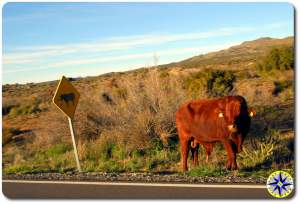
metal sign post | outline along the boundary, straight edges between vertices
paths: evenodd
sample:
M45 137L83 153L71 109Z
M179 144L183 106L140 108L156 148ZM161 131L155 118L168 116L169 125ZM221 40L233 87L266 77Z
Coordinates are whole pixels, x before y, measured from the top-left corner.
M73 124L73 118L75 113L76 107L78 103L80 95L73 85L69 82L67 78L63 76L58 85L55 95L53 99L53 102L68 118L73 145L75 156L78 171L81 172L81 169L77 150L76 141L76 137Z
M69 116L68 118L70 129L72 139L74 151L76 160L77 168L80 173L81 171L81 169L78 155L76 143L75 137L75 133L73 125L73 122L71 118Z

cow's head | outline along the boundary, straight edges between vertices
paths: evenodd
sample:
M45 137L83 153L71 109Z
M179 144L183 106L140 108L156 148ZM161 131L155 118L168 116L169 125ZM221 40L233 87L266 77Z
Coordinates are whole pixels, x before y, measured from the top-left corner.
M224 98L219 104L219 110L218 117L220 118L224 118L226 123L227 129L231 138L237 147L238 152L242 151L242 145L245 137L249 130L250 126L250 117L251 117L255 116L256 112L253 108L248 108L246 102L244 98L240 96L227 96L229 97L224 97Z

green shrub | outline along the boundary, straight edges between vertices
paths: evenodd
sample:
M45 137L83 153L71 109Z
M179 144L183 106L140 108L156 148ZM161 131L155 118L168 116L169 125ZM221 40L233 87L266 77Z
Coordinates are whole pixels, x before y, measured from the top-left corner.
M27 166L19 165L15 165L17 166L11 166L5 169L4 173L7 174L24 173L22 174L27 173L28 173L32 172L32 168L31 168Z
M113 160L110 160L106 161L100 161L97 167L96 166L96 170L104 172L123 172L125 171L124 166L119 163L118 161Z
M35 113L41 112L41 109L37 106L39 105L35 104L33 105L22 105L11 108L11 109L9 113L10 116L23 115L25 115Z
M115 146L115 147L112 152L112 157L117 160L124 160L126 157L126 149L121 147Z
M272 159L275 147L277 144L279 140L279 132L275 130L270 129L265 135L264 137L253 139L251 142L251 146L244 146L243 148L243 152L239 155L241 164L242 164L244 168L255 168L262 165L269 160Z
M162 150L152 150L148 152L146 159L146 163L145 165L147 170L150 171L156 171L162 169L167 169L171 167L175 164L180 161L180 151L176 150L172 151L164 149Z
M145 152L142 150L135 150L130 154L131 156L131 158L135 159L141 157L145 155Z
M287 70L294 69L294 48L291 46L286 46L278 48L273 48L266 56L266 57L256 64L257 71L269 73L273 72L277 70Z
M103 135L98 138L98 139L87 142L84 146L82 158L89 161L99 161L97 160L106 161L112 159L115 157L122 157L123 152L119 148L116 144L114 140L114 138L104 135Z
M50 157L60 156L62 154L66 153L68 151L72 150L72 147L69 145L61 143L62 144L58 144L53 146L46 151L46 155Z
M146 162L145 158L141 157L140 158L134 159L132 159L127 162L126 161L125 168L126 170L130 172L138 172L142 170L145 166Z
M286 89L292 86L293 85L293 81L287 80L283 81L275 81L274 83L275 87L272 94L276 96L281 92Z
M272 156L274 148L274 144L270 143L261 143L259 146L259 148L255 150L251 150L246 148L243 148L243 152L240 155L242 159L243 166L246 167L255 167L255 166L263 164L264 162Z
M52 172L64 172L74 168L75 163L75 159L72 147L69 145L61 143L62 144L58 144L54 145L46 150L39 151L35 152L34 156L26 161L27 166L28 165L33 165L38 169L48 169L47 172L51 171Z
M184 84L184 86L192 97L197 98L199 97L199 95L203 94L203 91L210 96L214 97L217 96L222 96L226 95L233 89L233 85L236 79L236 78L232 71L212 70L208 70L210 71L205 71L196 73L185 79Z
M111 140L107 140L106 143L106 145L102 146L101 152L102 150L101 158L105 160L107 160L111 159L114 151L116 147L115 143Z

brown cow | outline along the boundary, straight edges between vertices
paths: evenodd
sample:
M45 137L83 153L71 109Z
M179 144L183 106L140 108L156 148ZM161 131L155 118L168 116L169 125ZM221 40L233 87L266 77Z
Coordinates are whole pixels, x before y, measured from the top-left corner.
M242 145L245 137L249 131L251 120L250 118L256 113L248 108L246 100L241 96L227 96L222 98L206 100L195 100L187 103L180 107L176 113L176 124L181 145L181 154L183 171L187 171L187 160L189 149L191 146L192 156L194 161L194 165L197 165L198 161L198 152L199 144L201 144L205 147L207 160L215 142L221 141L224 145L227 152L228 160L226 166L227 169L237 169L236 158L236 154L242 150Z

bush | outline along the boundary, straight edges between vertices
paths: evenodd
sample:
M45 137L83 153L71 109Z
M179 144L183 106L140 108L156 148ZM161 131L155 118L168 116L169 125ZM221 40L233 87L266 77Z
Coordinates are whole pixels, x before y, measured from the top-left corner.
M60 143L62 144L58 144L53 146L46 151L46 154L50 157L55 157L65 153L68 151L72 150L72 147L70 145L64 144Z
M84 141L86 142L82 145L84 146L82 151L81 158L85 160L98 161L98 160L105 161L112 159L113 157L114 152L117 147L116 146L116 142L113 137L110 137L106 135L105 136L106 132L105 133L101 135L98 139L89 141ZM80 147L79 150L80 152L81 148L83 147Z
M169 71L164 70L163 69L160 73L159 77L161 78L165 78L170 76L168 72Z
M252 139L250 147L249 145L244 147L242 152L239 156L241 160L241 164L242 164L244 168L256 168L262 165L263 165L271 159L273 155L275 147L277 144L279 140L279 132L275 130L269 130L264 136L260 138Z
M287 80L283 81L275 81L274 83L275 87L273 92L272 94L276 96L281 92L290 87L293 85L293 81Z
M258 62L256 65L258 71L263 72L269 73L273 72L277 70L282 70L280 71L294 69L294 48L291 46L286 46L284 47L278 48L274 48L266 55L267 56L260 61L262 62Z
M243 153L240 155L242 159L243 166L246 167L255 167L255 166L263 164L264 162L272 156L274 148L274 144L270 143L261 143L259 146L259 148L255 150L250 150L246 148L243 148Z
M30 173L32 172L32 168L31 168L28 166L17 165L15 166L11 166L5 169L4 173L6 174L10 174L21 173L21 174Z
M199 72L190 76L190 77L186 78L184 82L184 86L188 91L190 95L194 98L199 98L199 96L203 96L204 93L212 97L228 95L231 90L233 89L233 85L236 79L236 78L232 71L212 70L208 70L210 71Z
M119 97L123 95L113 87L111 90L107 90L111 95L116 105L113 107L108 105L105 107L113 121L108 134L111 137L117 138L121 146L126 146L127 153L130 153L134 150L146 150L150 148L155 148L158 146L167 145L166 141L169 136L174 133L175 127L175 120L174 115L178 107L185 98L184 93L181 88L179 80L169 77L160 78L161 71L155 70L147 71L147 78L141 80L140 78L119 80L115 86L120 90L126 90L124 96L126 97ZM107 126L102 128L108 129Z
M41 112L41 109L37 106L39 105L33 104L35 105L22 105L11 108L10 112L9 113L10 116L23 115L31 114Z

